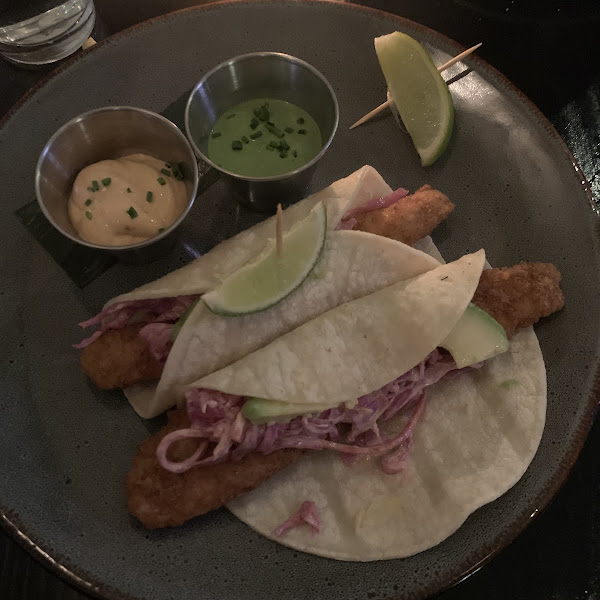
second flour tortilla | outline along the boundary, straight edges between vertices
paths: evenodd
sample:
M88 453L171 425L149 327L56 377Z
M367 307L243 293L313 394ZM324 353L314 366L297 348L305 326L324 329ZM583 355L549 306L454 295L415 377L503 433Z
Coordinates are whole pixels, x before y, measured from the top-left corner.
M509 351L486 362L481 369L468 371L442 381L428 389L424 414L416 427L405 469L396 475L384 474L377 458L361 458L351 468L345 465L338 454L330 451L310 451L300 460L254 490L237 498L226 506L234 515L261 534L291 548L338 560L363 561L404 558L434 547L455 532L473 511L503 495L522 477L537 451L545 425L547 395L545 365L536 335L531 327L516 333L511 339ZM307 525L294 528L280 537L274 534L275 529L297 510L305 499L315 501L324 529L315 536ZM403 416L386 423L385 431L397 431L406 420ZM438 250L431 244L430 252Z
M546 403L546 381L544 364L537 339L531 328L520 332L511 339L511 351L487 362L483 368L437 384L428 391L425 412L417 427L405 469L397 475L387 475L381 470L379 459L361 460L348 468L335 452L310 452L298 462L264 483L257 489L234 500L227 506L238 518L263 535L295 549L339 560L366 561L407 557L435 546L457 530L474 510L502 495L520 479L536 452L544 428ZM304 500L314 500L323 523L322 532L314 536L309 526L300 526L277 538L273 531L294 512Z

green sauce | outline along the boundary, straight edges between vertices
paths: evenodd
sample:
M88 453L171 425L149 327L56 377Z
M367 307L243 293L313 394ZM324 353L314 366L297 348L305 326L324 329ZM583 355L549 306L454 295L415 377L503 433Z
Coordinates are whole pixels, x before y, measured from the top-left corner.
M307 163L319 153L322 147L321 133L317 124L309 114L298 106L282 100L260 98L236 105L221 115L214 125L209 138L208 149L208 157L215 163L224 169L242 176L259 177L277 176L294 170Z

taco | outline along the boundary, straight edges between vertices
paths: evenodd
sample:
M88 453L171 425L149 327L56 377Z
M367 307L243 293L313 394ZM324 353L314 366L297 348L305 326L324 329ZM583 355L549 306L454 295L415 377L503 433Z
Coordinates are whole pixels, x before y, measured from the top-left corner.
M227 503L234 514L259 532L292 547L328 557L349 560L371 560L407 556L433 546L452 533L475 508L501 495L521 477L537 448L544 424L546 396L544 363L533 331L516 331L559 309L563 303L558 271L551 265L526 262L511 268L482 270L484 259L482 251L332 309L230 365L204 377L186 389L187 407L171 412L169 425L141 445L127 481L129 511L149 528L174 525ZM473 312L471 302L483 307L483 346L480 327L461 337L469 349L477 339L475 354L447 342L463 327L465 314ZM508 351L482 362L500 350L501 326L486 313L494 315L512 336ZM291 519L294 525L303 520L321 531L316 536L307 525L287 531L287 518L301 506L309 508Z
M284 211L284 229L288 229L321 203L326 207L329 232L318 270L305 284L270 311L234 320L214 314L198 299L260 251L274 234L274 221L269 219L223 243L190 264L158 280L111 300L99 315L81 325L99 325L99 330L78 346L83 348L82 367L98 386L104 388L124 387L126 395L139 415L150 419L172 406L183 393L183 388L194 380L229 364L329 309L435 267L438 263L427 255L387 238L393 237L416 241L446 217L454 207L445 196L427 186L410 197L403 188L393 192L373 168L365 167ZM373 233L383 228L386 237ZM422 219L407 218L407 214L413 217L421 213ZM365 231L351 230L357 226Z

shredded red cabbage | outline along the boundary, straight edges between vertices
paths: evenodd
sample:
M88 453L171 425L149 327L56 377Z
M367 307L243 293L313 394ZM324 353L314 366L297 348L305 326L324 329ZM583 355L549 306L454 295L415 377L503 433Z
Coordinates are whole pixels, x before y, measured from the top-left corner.
M382 459L382 469L387 473L396 473L402 469L411 441L414 428L424 409L425 389L450 373L459 371L451 357L446 351L434 350L418 365L382 388L360 398L354 407L339 406L314 415L297 417L286 423L254 424L242 415L244 397L193 387L186 392L187 411L191 426L166 435L157 448L158 461L166 469L175 473L181 473L195 466L215 464L231 460L239 460L251 452L269 453L282 448L330 449L348 455L386 456ZM197 438L202 441L195 453L184 461L174 462L167 457L169 447L179 439ZM379 425L401 412L409 418L399 434L389 437L380 432Z
M303 502L299 510L293 514L284 522L275 529L274 534L279 537L288 531L304 523L308 524L312 529L313 535L319 533L322 529L322 523L315 502L307 500Z
M357 223L358 222L355 218L351 217L350 218L341 220L338 225L337 224L336 230L352 230Z
M175 323L154 322L145 326L140 330L138 335L145 340L151 353L155 359L160 365L164 366L172 346L171 333Z
M119 329L131 324L140 323L169 323L174 324L194 301L198 299L199 295L189 295L165 298L128 301L119 302L111 305L92 318L79 324L83 329L97 324L98 328L90 337L73 346L77 348L83 348L89 345L104 332L111 329ZM146 333L151 342L159 337L151 331ZM151 349L155 355L160 356L163 349L160 345L156 348L156 353ZM159 339L162 344L163 338Z
M358 214L362 214L389 207L408 195L409 191L403 188L398 188L398 189L383 197L374 198L367 203L352 209L346 213L344 215L338 229L352 228L346 226L346 223Z

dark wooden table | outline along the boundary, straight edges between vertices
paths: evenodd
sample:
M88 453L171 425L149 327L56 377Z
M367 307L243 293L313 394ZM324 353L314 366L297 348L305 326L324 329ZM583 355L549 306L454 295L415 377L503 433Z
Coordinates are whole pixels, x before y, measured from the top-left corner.
M508 77L538 105L567 143L591 185L596 202L600 202L600 67L596 55L596 39L600 24L600 2L596 0L406 0L366 0L356 2L403 16L428 26L467 46L485 41L478 53ZM600 600L600 424L597 420L590 433L584 449L567 482L551 504L510 547L461 584L440 594L440 600L476 599L503 600L507 599ZM87 597L41 566L0 530L0 600L83 600ZM192 0L96 0L98 19L94 34L99 39L149 17L200 2ZM23 71L0 60L0 116L49 71Z

